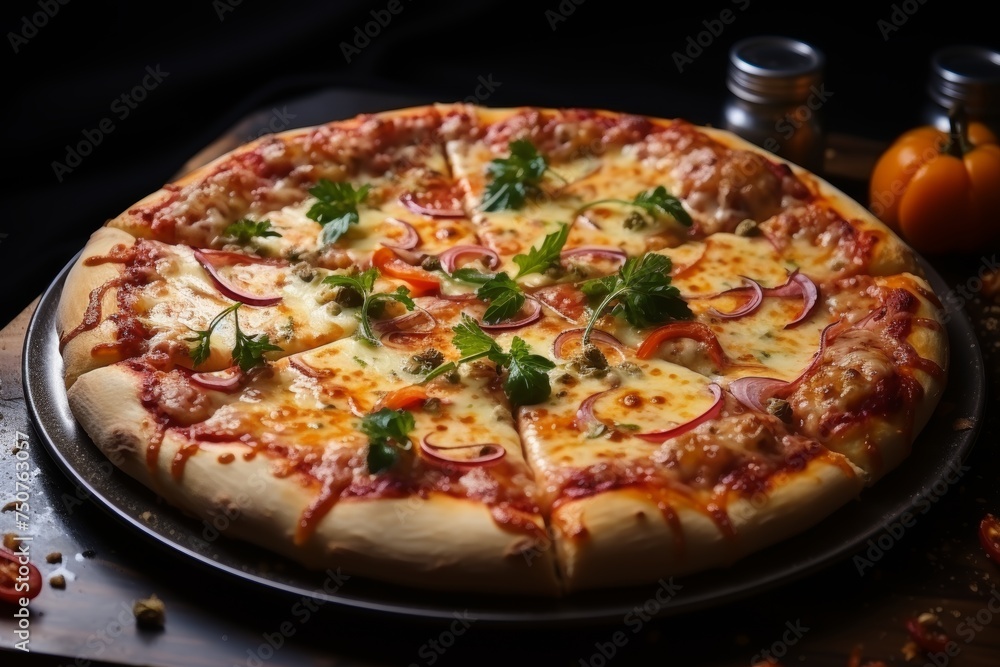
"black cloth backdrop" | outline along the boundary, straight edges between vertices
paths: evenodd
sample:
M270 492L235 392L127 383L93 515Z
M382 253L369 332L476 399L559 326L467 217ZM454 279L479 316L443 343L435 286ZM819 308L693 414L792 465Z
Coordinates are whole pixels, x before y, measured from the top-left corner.
M930 52L948 44L999 45L994 25L968 2L784 3L742 0L679 3L626 0L425 0L382 0L270 3L251 0L211 0L164 2L114 2L107 0L39 0L5 3L1 10L3 35L2 176L0 259L3 272L2 325L11 319L45 288L99 225L171 178L185 161L250 111L276 109L276 129L295 126L294 119L281 119L282 100L328 88L396 93L424 100L454 101L476 96L491 106L527 104L593 106L715 123L719 120L728 50L737 39L758 34L786 35L810 42L827 54L826 85L831 94L823 109L830 130L887 140L918 121ZM70 155L82 143L87 155Z

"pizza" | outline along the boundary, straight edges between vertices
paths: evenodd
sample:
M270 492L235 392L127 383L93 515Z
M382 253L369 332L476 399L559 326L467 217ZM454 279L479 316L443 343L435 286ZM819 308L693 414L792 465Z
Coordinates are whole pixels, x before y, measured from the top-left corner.
M799 534L860 495L903 462L935 408L946 382L948 345L941 305L908 246L862 207L814 175L726 132L685 122L590 109L504 108L441 104L367 115L259 138L168 184L97 229L67 275L57 313L69 406L96 448L168 503L207 522L224 515L228 537L250 541L302 564L416 588L516 595L554 595L655 582L664 577L738 565L738 559Z

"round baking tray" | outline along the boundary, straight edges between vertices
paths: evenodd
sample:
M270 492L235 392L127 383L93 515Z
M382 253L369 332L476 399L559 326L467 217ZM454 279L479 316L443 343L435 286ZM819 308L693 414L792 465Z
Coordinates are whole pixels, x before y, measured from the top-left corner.
M160 502L154 493L112 466L74 419L67 402L56 325L57 305L70 263L44 293L28 327L23 350L23 377L27 408L45 449L72 482L88 492L93 500L112 516L180 558L214 570L221 577L227 577L276 592L316 599L358 612L426 619L452 619L455 609L464 609L482 622L525 625L587 623L620 620L626 613L649 600L656 586L576 593L557 599L433 593L352 577L349 585L332 592L325 591L326 573L309 571L284 558L244 542L224 538L205 540L206 524ZM730 567L683 577L683 591L658 609L659 616L678 614L730 603L793 581L861 551L868 540L881 534L889 524L931 497L937 497L973 446L985 407L986 381L982 356L971 324L963 312L952 312L947 324L950 346L950 381L938 406L951 406L946 416L940 407L914 443L912 454L884 479L808 531L745 558ZM939 275L925 263L923 268L937 293L948 290ZM953 424L958 418L968 418L973 428L955 431Z

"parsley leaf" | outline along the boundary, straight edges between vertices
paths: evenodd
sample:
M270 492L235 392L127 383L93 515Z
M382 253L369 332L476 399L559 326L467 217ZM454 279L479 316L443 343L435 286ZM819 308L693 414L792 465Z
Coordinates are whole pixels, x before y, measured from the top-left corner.
M685 226L691 226L693 222L688 212L684 209L680 199L668 192L664 186L658 186L653 189L638 193L632 200L613 198L603 199L587 203L577 209L573 214L574 218L588 208L605 203L616 203L643 209L655 219L662 214L666 214L679 223Z
M494 211L523 208L528 198L538 194L543 176L549 168L547 159L538 153L531 141L521 139L509 143L510 156L506 158L498 158L491 161L487 167L487 173L491 178L485 189L483 201L481 206L484 211Z
M394 292L388 293L373 293L375 283L380 274L377 268L373 267L355 276L343 275L332 275L325 278L322 283L337 287L351 289L359 294L362 298L361 308L359 314L360 325L359 332L362 338L371 344L376 346L380 345L379 339L375 334L370 320L373 308L377 310L387 302L394 301L402 304L408 311L412 311L416 304L410 296L409 290L403 286L398 286Z
M489 324L495 324L503 320L510 319L518 313L525 303L525 295L517 283L510 279L506 272L501 272L480 287L476 293L477 297L483 300L489 301L489 305L482 319Z
M617 274L587 281L581 284L581 291L590 296L604 297L602 301L594 311L582 338L583 345L588 344L592 329L609 304L616 302L611 311L613 315L623 317L635 327L642 327L672 319L686 319L692 316L689 306L682 300L678 289L670 283L671 260L666 256L653 253L647 253L638 258L629 258L620 268Z
M280 237L281 234L271 229L271 222L267 220L254 221L247 218L243 218L225 227L222 236L228 238L241 245L249 245L253 237Z
M508 375L504 383L504 392L513 403L519 405L530 405L540 403L548 399L551 393L548 371L555 367L554 362L540 355L532 354L527 344L520 338L515 336L512 340L509 359L506 365L508 369Z
M370 190L370 184L361 185L356 191L350 183L342 182L332 182L327 179L321 179L308 192L319 200L312 205L306 214L307 217L323 225L321 240L325 243L333 243L348 230L350 225L359 223L358 205L364 202Z
M232 312L235 326L235 343L231 353L232 361L240 367L243 372L247 372L254 367L265 362L263 354L268 351L281 351L282 348L270 342L268 335L247 336L239 327L238 310L244 303L236 302L219 313L210 323L206 330L194 331L194 335L184 340L197 343L190 353L194 366L202 365L208 359L211 353L211 336L217 326Z
M374 474L392 467L398 459L401 452L412 450L412 445L408 436L415 426L414 416L409 411L383 408L378 411L363 416L360 429L369 437L369 446L367 456L367 464L370 472Z
M482 330L473 318L463 312L461 323L452 328L455 334L451 343L464 355L460 359L438 367L425 376L423 383L443 374L452 372L462 364L486 357L501 370L507 369L507 377L504 382L504 392L513 405L528 405L546 401L551 393L551 385L547 372L556 366L552 361L540 355L532 354L527 344L518 337L514 337L509 354L503 351L496 341Z
M560 260L560 253L568 238L570 229L569 225L563 223L559 230L546 236L539 248L532 247L527 255L519 254L514 256L513 261L520 267L515 279L533 273L543 273L552 266L558 264Z
M479 271L473 268L459 268L449 275L451 278L465 282L477 284L483 284L488 282L496 275Z

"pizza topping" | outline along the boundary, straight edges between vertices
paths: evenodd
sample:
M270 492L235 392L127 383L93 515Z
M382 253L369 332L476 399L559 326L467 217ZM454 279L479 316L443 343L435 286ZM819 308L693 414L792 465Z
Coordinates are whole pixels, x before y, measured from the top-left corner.
M394 466L402 453L412 451L412 444L408 436L416 424L411 412L385 407L362 418L360 429L369 439L367 458L367 465L370 472L376 474Z
M431 273L418 266L414 266L402 260L397 252L387 246L382 246L373 253L371 260L372 266L382 274L405 281L410 285L414 296L422 296L437 293L440 289L440 280Z
M426 189L418 193L406 192L400 196L400 202L409 210L420 215L435 218L461 218L466 215L460 197L449 188L441 186Z
M203 388L213 390L228 392L234 391L240 387L245 376L239 366L236 365L222 371L193 373L190 378L193 383Z
M419 234L415 228L409 223L395 218L386 218L386 222L399 227L402 231L401 237L392 239L392 244L383 242L383 244L397 250L411 250L420 245L421 241Z
M580 354L590 347L597 349L606 360L606 352L613 350L621 360L625 360L624 344L613 335L601 330L592 330L589 345L582 345L581 340L585 329L577 328L561 332L553 343L553 354L557 360L569 358L572 353L574 343L578 343L576 354Z
M271 260L266 260L239 253L205 249L194 249L194 255L198 262L209 274L217 288L225 297L251 306L260 307L273 306L282 300L282 295L258 295L235 285L221 274L220 269L224 267L245 264L271 263Z
M248 218L241 218L241 219L227 226L223 231L223 240L245 246L251 244L254 237L279 237L282 235L272 229L272 223L268 220L263 220L255 221Z
M786 329L795 327L807 319L818 302L818 289L814 282L796 270L791 273L784 284L773 288L762 288L760 284L753 280L744 276L740 276L747 285L731 289L715 296L719 297L750 292L750 298L742 305L732 311L722 313L713 307L708 311L711 315L725 319L734 319L752 314L759 308L765 296L786 297L803 297L803 306L793 320L785 325Z
M410 362L404 369L406 372L417 375L424 375L432 371L444 363L445 358L442 352L436 349L431 348L410 357Z
M666 256L653 253L647 253L638 258L630 258L622 265L617 274L603 278L589 280L581 285L581 290L589 296L604 297L600 304L594 311L583 335L584 346L588 343L595 324L610 304L615 303L611 311L613 315L622 316L635 327L641 327L671 319L685 319L691 317L691 312L687 305L680 297L679 290L670 284L671 260Z
M374 292L375 282L379 277L379 270L373 267L356 276L342 275L332 275L325 278L322 283L337 287L345 287L361 295L362 299L359 316L360 322L358 332L362 339L375 346L379 345L379 338L375 333L370 318L377 313L388 302L394 301L400 303L408 310L412 310L416 307L408 289L402 286L397 287L395 291L390 293Z
M576 209L570 218L574 220L587 209L607 203L614 203L638 208L645 211L654 222L662 215L668 216L675 221L689 227L694 223L678 198L670 194L664 186L660 185L652 189L639 192L631 201L618 198L606 198L587 203ZM629 224L631 217L626 219L625 226L630 229L643 229L647 224L645 219L640 214L638 219Z
M461 280L469 282L480 282L476 280L470 280L462 276L489 275L478 272L474 274L467 273L472 269L460 269L458 264L460 260L471 258L483 260L483 265L488 271L498 267L502 261L496 252L488 247L476 245L459 245L448 248L438 256L441 268L446 272ZM458 276L454 275L458 271L467 271Z
M559 265L562 250L568 238L570 228L568 224L562 223L559 230L546 236L539 247L531 247L528 254L518 254L513 257L513 262L519 266L519 270L514 279L534 273L544 273Z
M350 183L342 182L332 182L327 179L320 179L315 186L310 189L309 193L318 200L307 211L306 216L324 226L321 236L322 242L328 244L336 242L341 236L347 232L350 226L358 224L359 220L358 205L365 201L370 190L371 186L367 184L360 186L356 191Z
M462 468L489 465L497 462L506 455L506 450L502 445L494 443L452 445L447 446L431 444L429 433L421 441L421 450L430 460Z
M511 279L505 271L494 276L479 288L476 293L477 297L489 303L488 307L483 316L484 326L496 325L503 320L508 320L520 312L526 300L524 293L518 284ZM540 315L540 305L533 301L531 302L538 307L536 312Z
M715 333L707 325L697 322L674 322L655 329L642 343L637 350L636 356L641 359L649 359L656 355L660 347L664 342L681 338L696 340L705 346L712 361L717 371L722 371L730 365L730 361L721 346Z
M542 402L548 399L551 389L548 371L554 368L555 364L547 358L534 354L523 340L515 336L512 341L510 351L506 353L467 313L463 313L461 323L452 328L455 334L452 342L463 356L458 360L441 365L426 376L424 382L454 371L461 365L483 358L488 358L500 369L507 369L507 376L503 386L504 392L510 401L516 405L528 405Z
M235 335L235 342L232 352L232 361L236 364L245 372L256 366L265 362L263 355L269 351L282 351L280 347L270 343L268 335L247 336L240 328L238 310L244 304L239 301L220 312L210 323L206 330L194 331L195 335L184 340L197 343L193 350L188 350L195 366L200 365L207 361L211 353L211 336L216 327L231 313L234 319Z
M584 246L562 251L561 258L563 262L580 257L600 258L615 262L616 268L621 266L626 261L628 257L627 253L618 248L594 246ZM591 268L593 264L592 261L586 263L585 268Z
M636 433L635 436L650 442L658 443L679 436L709 420L718 417L723 407L723 392L719 385L712 383L708 387L715 399L712 405L703 413L693 419L665 430L652 432Z
M541 193L541 184L546 173L551 173L547 159L539 153L533 144L527 140L521 139L509 142L510 157L493 159L487 167L487 173L491 179L485 190L481 207L485 212L509 209L520 209L524 207L528 199Z
M527 301L527 309L520 308L507 318L501 317L506 311L502 310L498 312L500 316L495 312L494 317L498 322L492 323L489 321L491 310L498 301L493 301L484 315L484 323L481 325L483 329L493 331L518 329L538 321L541 317L541 304L535 300ZM520 316L516 319L509 319L514 317L520 313ZM480 289L476 294L482 293L484 289Z

